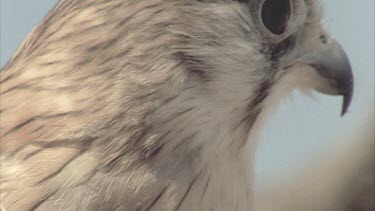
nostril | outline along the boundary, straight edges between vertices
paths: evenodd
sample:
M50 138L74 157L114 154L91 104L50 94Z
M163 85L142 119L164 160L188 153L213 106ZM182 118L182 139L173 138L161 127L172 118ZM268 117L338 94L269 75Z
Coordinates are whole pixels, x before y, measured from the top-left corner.
M322 34L322 36L321 34L319 40L320 38L320 40L323 44L327 44L327 37L326 36Z

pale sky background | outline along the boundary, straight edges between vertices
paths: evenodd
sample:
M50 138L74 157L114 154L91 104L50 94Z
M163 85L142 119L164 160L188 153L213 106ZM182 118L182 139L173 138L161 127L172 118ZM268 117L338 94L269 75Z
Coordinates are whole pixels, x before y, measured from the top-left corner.
M375 58L374 51L374 0L322 0L325 11L325 18L328 30L344 47L351 61L355 78L355 89L354 98L348 114L344 117L340 118L341 104L341 97L332 97L314 93L314 99L302 95L298 93L293 94L293 101L286 100L271 118L264 131L258 147L256 166L256 177L258 182L264 179L268 179L285 170L301 165L310 160L315 155L326 154L336 147L343 144L340 137L344 137L357 126L362 117L370 114L366 114L373 105L375 92L374 94L374 62ZM0 10L1 14L1 37L0 41L1 51L1 67L5 64L18 47L27 34L36 26L57 1L53 0L36 1L28 0L0 0L1 6Z

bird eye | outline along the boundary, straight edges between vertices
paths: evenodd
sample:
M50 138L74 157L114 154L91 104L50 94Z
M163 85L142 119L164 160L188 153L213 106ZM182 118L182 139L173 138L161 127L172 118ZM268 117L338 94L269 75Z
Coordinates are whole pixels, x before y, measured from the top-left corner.
M285 32L287 28L288 22L290 18L291 9L290 0L265 0L261 8L261 15L262 21L265 27L271 32L276 35L280 35L284 33Z

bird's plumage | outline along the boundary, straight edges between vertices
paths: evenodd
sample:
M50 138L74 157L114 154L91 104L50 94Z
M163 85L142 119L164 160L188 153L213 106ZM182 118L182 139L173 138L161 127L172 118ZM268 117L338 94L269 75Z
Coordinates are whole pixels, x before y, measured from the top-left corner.
M293 70L303 75L317 75L312 67L293 63L292 58L299 54L298 46L310 46L315 37L322 34L327 35L320 25L319 7L312 1L292 0L290 19L287 31L278 37L271 34L258 19L262 1L215 0L211 1L173 0L109 1L84 1L62 0L28 37L12 60L6 65L1 75L1 202L7 210L205 210L251 210L251 171L257 136L268 111L282 95L281 87L294 88L289 82L299 74L289 74ZM303 85L310 86L312 82L308 79Z

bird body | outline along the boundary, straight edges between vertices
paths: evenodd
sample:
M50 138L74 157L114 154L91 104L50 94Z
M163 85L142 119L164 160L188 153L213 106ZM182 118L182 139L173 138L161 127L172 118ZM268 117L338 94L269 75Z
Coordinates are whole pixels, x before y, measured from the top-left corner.
M318 19L307 27L295 12L287 11L292 28L279 37L264 31L257 18L259 8L266 10L268 5L261 7L262 1L238 1L228 0L206 1L175 0L107 1L83 1L61 0L36 29L29 35L16 54L1 73L1 204L8 210L188 210L213 210L217 211L238 210L251 210L252 198L252 163L258 134L269 112L284 93L294 87L290 82L301 76L309 75L303 85L311 85L309 78L322 78L316 69L331 71L331 66L327 67L319 63L324 68L314 68L318 63L303 66L299 60L295 66L291 58L301 54L296 46L310 46L302 44L323 32ZM351 97L351 89L344 79L328 74L330 79L320 90ZM293 7L307 16L318 17L318 7L313 3L296 5L304 1L294 0ZM292 68L300 70L291 77L282 77ZM329 47L322 49L330 49L334 42L328 37ZM271 25L266 25L271 32L275 28ZM317 32L311 33L312 25Z

